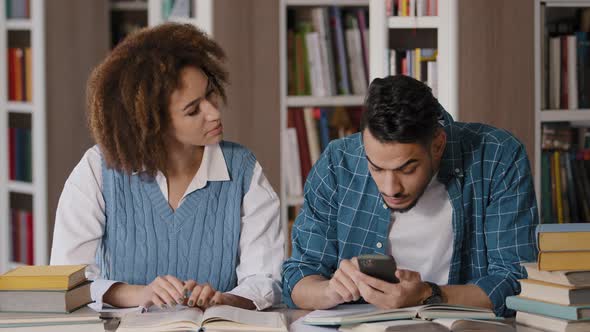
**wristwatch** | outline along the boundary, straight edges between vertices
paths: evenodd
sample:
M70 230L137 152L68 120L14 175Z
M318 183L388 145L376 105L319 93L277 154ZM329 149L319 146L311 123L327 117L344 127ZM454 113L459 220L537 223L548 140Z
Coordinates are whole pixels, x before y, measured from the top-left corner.
M426 284L429 285L432 291L432 294L422 302L423 305L432 304L438 304L443 303L443 299L442 292L440 288L437 284L431 282L425 281Z

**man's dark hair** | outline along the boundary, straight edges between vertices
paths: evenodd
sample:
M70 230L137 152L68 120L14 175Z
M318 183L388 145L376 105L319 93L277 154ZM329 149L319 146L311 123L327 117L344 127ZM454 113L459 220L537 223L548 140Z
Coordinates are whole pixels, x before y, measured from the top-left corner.
M419 143L426 144L430 143L440 125L438 121L441 114L440 106L437 100L433 95L430 88L426 84L407 76L397 75L374 79L370 85L365 102L366 110L363 114L361 121L361 132L367 127L371 134L381 143L397 142L402 143Z

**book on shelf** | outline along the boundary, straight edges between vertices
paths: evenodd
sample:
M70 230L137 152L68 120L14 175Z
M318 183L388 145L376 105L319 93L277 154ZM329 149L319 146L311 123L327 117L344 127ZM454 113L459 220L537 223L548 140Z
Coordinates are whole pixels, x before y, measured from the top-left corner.
M531 327L545 331L560 332L584 332L590 330L590 321L578 320L580 321L565 320L542 315L519 311L516 315L516 322L519 324Z
M86 281L85 272L86 265L56 265L52 266L20 266L0 276L0 290L69 290Z
M515 332L514 326L497 321L476 320L466 319L435 319L433 320L407 320L389 321L366 323L355 325L345 325L340 327L337 331L344 332L400 332L409 331L432 332L472 332L477 331L500 332Z
M384 0L386 4L386 15L389 16L411 17L418 16L418 17L425 16L438 16L438 0Z
M5 0L6 9L6 18L11 19L25 19L30 17L30 0Z
M550 108L555 110L560 109L582 109L590 107L590 91L588 87L590 76L590 68L589 64L590 44L588 37L589 27L583 22L590 13L589 9L578 9L573 17L565 17L558 20L548 21L547 17L548 9L544 8L541 14L542 25L541 46L541 74L542 80L541 85L541 105L542 109Z
M31 129L27 128L11 126L8 131L9 153L9 179L12 180L27 182L32 182L32 140Z
M8 98L10 101L23 102L32 102L32 55L30 47L8 47Z
M260 312L224 305L210 307L204 311L197 308L190 308L178 305L174 311L160 311L141 313L131 313L121 318L121 322L117 330L121 332L148 331L199 331L203 330L210 331L283 331L287 332L287 328L283 315L278 312Z
M542 151L541 158L541 186L543 195L541 197L541 215L542 223L572 223L590 221L590 172L590 144L588 127L574 128L568 123L546 123L542 125L541 142Z
M391 49L387 51L388 53L385 58L386 60L386 67L389 75L404 75L412 77L425 83L433 89L433 95L437 96L438 92L438 85L437 81L438 77L438 73L437 60L438 50L433 48L416 48L412 49Z
M11 257L13 262L21 263L30 265L34 265L34 233L33 216L32 211L20 209L10 209L10 231L12 244L11 249Z
M90 292L91 281L87 281L69 290L0 290L0 312L30 312L53 313L70 313L92 302Z
M405 320L420 319L429 320L442 318L495 320L496 316L491 310L482 308L453 305L426 305L396 309L379 309L372 305L369 304L365 305L347 305L339 306L334 309L326 310L316 310L306 316L303 322L309 325L328 326L357 324L380 321L393 320Z
M530 299L522 296L509 296L506 300L506 306L511 309L521 312L526 312L539 315L547 316L560 319L569 320L590 320L590 305L563 305L547 302Z
M590 288L580 288L560 285L542 281L530 279L520 280L521 288L520 296L531 299L564 305L582 305L590 303Z
M559 285L574 287L590 287L590 271L581 270L547 271L539 270L536 261L531 263L523 263L522 266L527 270L528 279L531 279Z
M100 318L99 313L87 307L84 307L71 313L64 313L60 314L52 313L28 313L0 312L0 331L12 331L16 332L23 331L31 332L35 331L44 332L68 332L72 331L97 332L101 332L105 331L104 323Z
M368 64L369 54L367 16L367 10L360 8L343 9L336 6L310 8L304 7L287 9L287 82L289 95L302 95L325 96L361 94L365 94L368 83Z
M286 162L287 192L290 196L301 196L304 183L313 165L318 159L331 140L344 137L358 131L363 110L363 107L351 107L347 108L339 107L332 108L324 107L308 107L304 108L288 108L287 123L287 131L283 137L285 144L284 148L288 150L284 152L283 157ZM294 171L295 166L299 168L298 172Z

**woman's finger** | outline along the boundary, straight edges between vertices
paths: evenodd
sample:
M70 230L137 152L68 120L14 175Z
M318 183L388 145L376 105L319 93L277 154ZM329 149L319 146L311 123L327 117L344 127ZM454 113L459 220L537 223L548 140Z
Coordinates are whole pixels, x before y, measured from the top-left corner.
M201 294L203 287L203 285L199 285L197 284L193 289L191 294L189 298L188 305L190 307L194 307L197 303L198 299Z
M208 284L205 284L197 301L197 306L202 307L204 308L208 306L212 296L213 296L215 292L212 287Z

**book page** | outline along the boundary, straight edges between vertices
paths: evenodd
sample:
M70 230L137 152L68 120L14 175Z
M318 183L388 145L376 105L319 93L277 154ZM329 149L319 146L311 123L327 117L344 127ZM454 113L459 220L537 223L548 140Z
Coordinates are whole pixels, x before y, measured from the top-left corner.
M171 311L160 310L141 313L131 313L122 317L118 331L141 329L156 329L166 330L172 328L176 328L195 329L199 327L203 315L201 310L194 308L188 308L183 306Z
M286 325L282 314L278 312L261 312L224 305L219 305L207 309L203 316L203 326L207 325L208 327L212 322L226 321L236 323L248 326L251 331L253 327L258 327L258 330L262 330L259 328L266 328L272 330L286 330ZM225 326L229 326L233 324L221 324ZM236 328L240 328L237 325Z
M435 319L434 322L444 326L450 330L460 332L467 331L472 332L478 331L497 332L516 332L513 326L504 323L493 321L474 320L468 319Z

